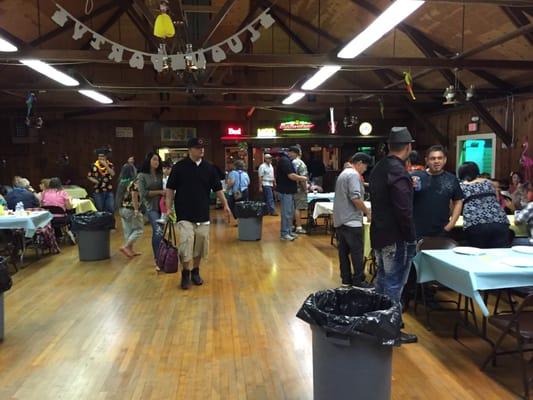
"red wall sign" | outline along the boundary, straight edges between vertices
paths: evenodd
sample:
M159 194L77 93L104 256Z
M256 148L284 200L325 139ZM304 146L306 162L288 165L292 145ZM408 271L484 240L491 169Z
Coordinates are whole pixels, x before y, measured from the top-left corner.
M242 136L242 128L238 128L228 127L227 132L228 136Z

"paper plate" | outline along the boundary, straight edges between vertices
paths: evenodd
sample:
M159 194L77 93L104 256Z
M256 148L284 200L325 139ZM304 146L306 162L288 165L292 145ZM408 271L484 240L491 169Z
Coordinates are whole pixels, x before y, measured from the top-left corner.
M485 250L476 247L460 246L458 247L453 248L454 252L459 254L470 255L480 255L485 254Z
M513 246L512 249L513 251L526 254L530 254L533 255L533 246Z
M526 268L533 268L533 257L508 257L500 259L500 262L506 265L513 266L511 267Z

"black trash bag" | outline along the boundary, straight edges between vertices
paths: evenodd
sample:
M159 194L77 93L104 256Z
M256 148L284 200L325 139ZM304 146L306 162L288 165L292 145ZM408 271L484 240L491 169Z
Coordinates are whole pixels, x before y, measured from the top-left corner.
M297 317L309 323L320 327L327 332L335 333L352 337L374 337L380 345L390 346L400 346L400 330L402 322L400 305L394 303L387 296L375 293L372 289L352 288L340 288L320 291L313 294L308 297L298 312Z
M96 212L90 211L92 212L81 213L83 214L77 214L72 217L72 221L71 230L76 232L83 231L99 231L110 230L115 228L115 220L113 214L106 212Z
M261 217L267 214L268 212L266 205L266 203L262 202L244 201L235 203L235 218L250 218Z
M6 259L4 257L0 257L0 293L2 293L8 290L12 287L12 279L9 273Z

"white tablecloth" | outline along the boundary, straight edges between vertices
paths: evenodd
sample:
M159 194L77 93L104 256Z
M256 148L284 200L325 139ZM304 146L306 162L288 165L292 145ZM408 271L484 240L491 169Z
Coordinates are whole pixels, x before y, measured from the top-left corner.
M317 202L315 205L313 212L313 219L317 219L320 215L329 215L333 214L334 207L334 203L332 202ZM371 208L371 203L368 201L364 201L364 203L367 208Z
M33 237L37 229L45 227L51 221L53 217L51 213L47 211L34 211L29 214L24 216L6 215L0 216L0 230L4 230L25 229L25 236L29 238Z

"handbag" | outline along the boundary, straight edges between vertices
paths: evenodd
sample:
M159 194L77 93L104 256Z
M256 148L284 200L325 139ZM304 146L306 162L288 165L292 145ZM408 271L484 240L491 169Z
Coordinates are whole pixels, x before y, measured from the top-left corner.
M241 200L243 196L241 190L240 192L241 176L241 172L238 172L239 177L239 181L238 190L234 191L233 192L233 199L236 201Z
M6 260L4 257L0 257L0 293L2 293L8 290L12 287L12 279L9 273Z
M162 239L160 243L156 259L156 263L160 271L167 273L176 273L178 269L178 250L176 246L176 235L174 225L170 220L166 224L164 230Z

